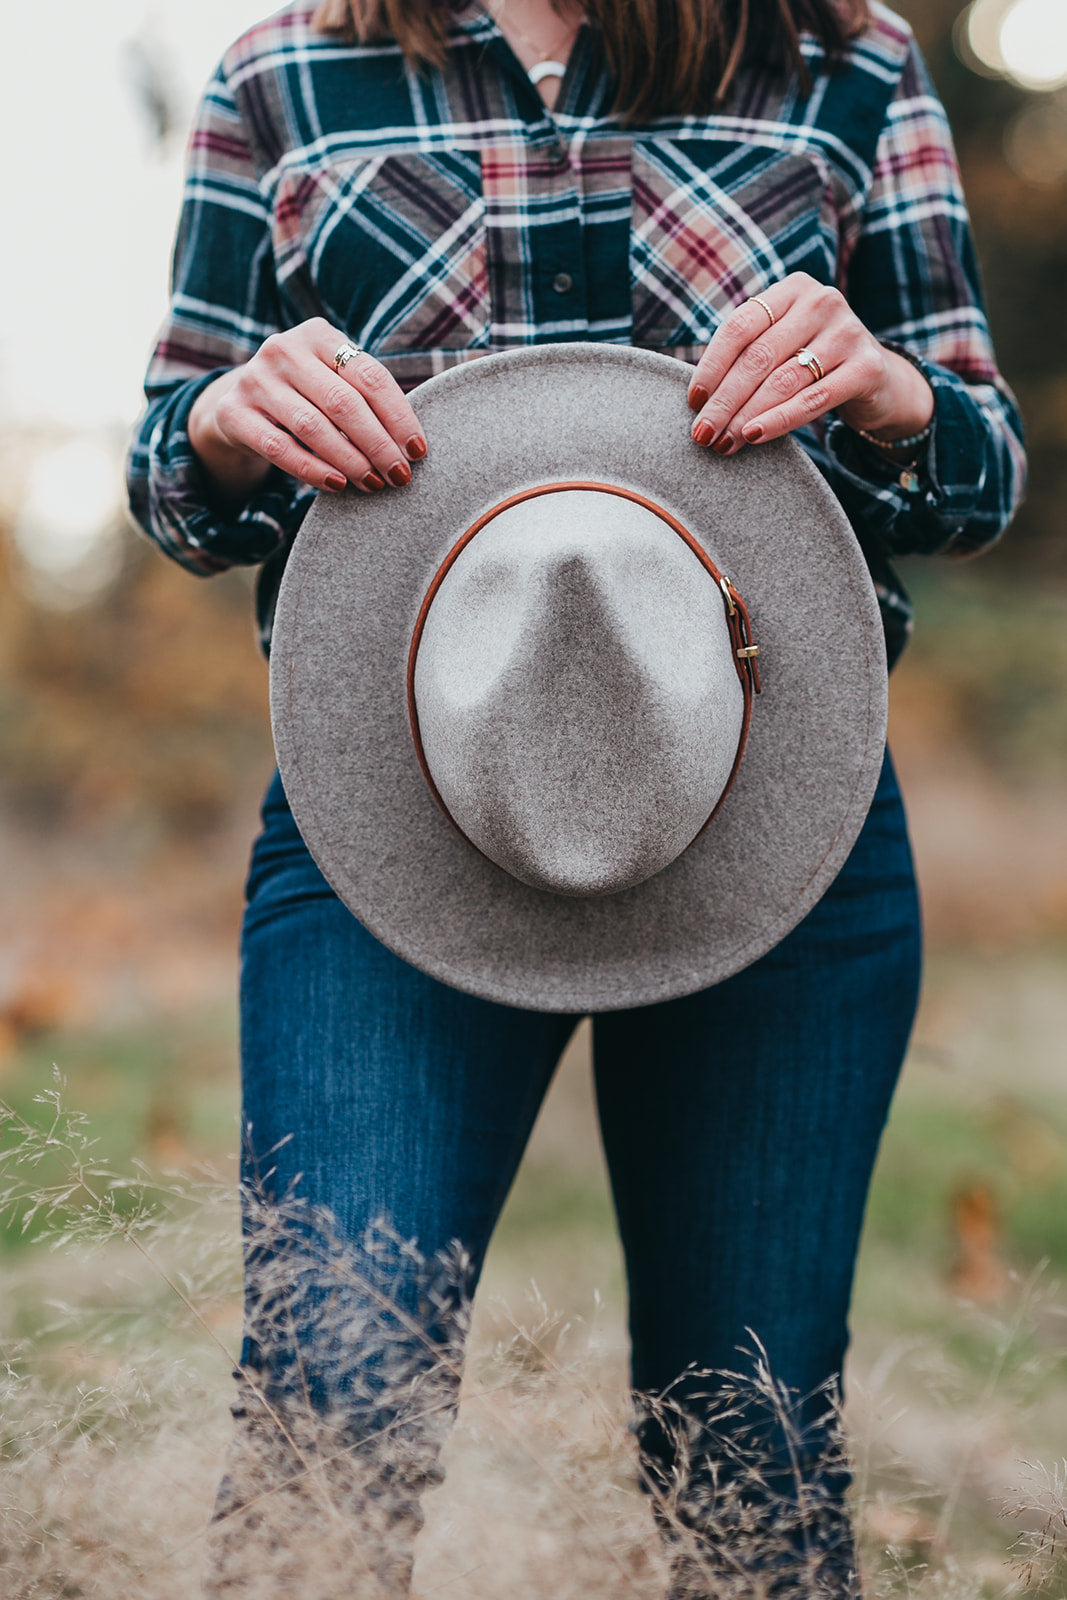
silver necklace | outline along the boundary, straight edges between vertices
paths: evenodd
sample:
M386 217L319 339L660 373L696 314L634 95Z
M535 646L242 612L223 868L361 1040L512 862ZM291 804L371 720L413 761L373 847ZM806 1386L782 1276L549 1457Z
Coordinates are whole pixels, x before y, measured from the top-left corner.
M533 67L526 69L532 84L539 85L544 79L553 77L562 80L566 72L566 64L554 58L551 47L546 51L511 19L510 28L517 38L540 57ZM507 0L500 0L491 10L494 22L503 31L501 20L505 12ZM568 26L566 33L560 36L556 47L563 46L572 31L572 27Z

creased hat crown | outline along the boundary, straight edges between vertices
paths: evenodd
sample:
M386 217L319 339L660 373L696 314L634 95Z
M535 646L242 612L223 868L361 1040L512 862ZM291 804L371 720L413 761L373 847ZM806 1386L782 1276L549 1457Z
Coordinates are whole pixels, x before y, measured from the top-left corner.
M419 643L414 682L415 703L424 756L439 797L457 826L483 854L527 885L567 895L610 894L643 882L678 857L703 827L727 783L739 744L744 705L719 588L695 554L652 508L608 491L570 489L520 500L491 519L452 562L431 603Z

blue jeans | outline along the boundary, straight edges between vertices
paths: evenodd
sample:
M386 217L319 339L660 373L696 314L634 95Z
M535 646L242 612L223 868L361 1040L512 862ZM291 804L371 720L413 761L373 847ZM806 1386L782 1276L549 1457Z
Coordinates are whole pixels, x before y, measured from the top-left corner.
M633 1387L642 1393L671 1391L692 1422L682 1520L716 1526L707 1486L719 1494L746 1469L738 1440L761 1452L768 1495L810 1463L820 1510L802 1537L827 1552L826 1594L854 1593L850 1536L842 1505L848 1470L826 1454L833 1427L824 1413L840 1382L854 1265L870 1176L913 1020L921 969L918 901L902 803L888 754L869 816L847 862L821 901L780 945L734 978L688 998L593 1018L597 1106L627 1268ZM553 1071L579 1018L514 1009L470 997L418 972L379 944L336 898L303 845L277 776L267 794L249 877L243 939L242 1034L246 1180L270 1203L289 1195L307 1208L298 1230L308 1237L327 1218L342 1241L396 1306L389 1347L461 1348L459 1295L444 1289L446 1256L461 1242L463 1293L471 1291ZM355 1362L327 1326L326 1301L308 1277L280 1335L263 1275L279 1248L268 1230L248 1221L249 1323L242 1361L264 1390L284 1393L296 1369L311 1405L350 1413L353 1436L381 1426L382 1340ZM642 1402L636 1423L644 1483L661 1490L677 1469L677 1435L669 1417ZM757 1383L734 1408L721 1403L728 1381L706 1374L753 1371L758 1340L774 1381L792 1394L794 1436ZM369 1240L379 1217L418 1248L421 1265L399 1246L391 1288Z

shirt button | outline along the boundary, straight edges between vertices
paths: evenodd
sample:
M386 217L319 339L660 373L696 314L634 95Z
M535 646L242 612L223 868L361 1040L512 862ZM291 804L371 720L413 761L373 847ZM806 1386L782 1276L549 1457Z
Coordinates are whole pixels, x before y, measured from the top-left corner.
M556 293L564 295L570 292L573 287L573 279L571 275L565 272L558 272L554 278L552 286Z

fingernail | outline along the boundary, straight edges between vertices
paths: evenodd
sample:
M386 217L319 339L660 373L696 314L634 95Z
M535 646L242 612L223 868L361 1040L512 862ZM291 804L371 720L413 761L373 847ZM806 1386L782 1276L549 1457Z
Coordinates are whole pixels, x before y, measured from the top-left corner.
M347 481L345 477L339 473L334 472L327 475L324 481L326 488L333 492L339 492L347 487Z
M764 428L759 424L754 422L745 425L742 431L745 438L751 442L758 442L764 436Z
M363 487L370 491L378 491L385 487L385 480L376 472L372 470L361 480Z
M419 460L426 454L427 446L425 439L420 435L416 434L409 439L406 447L409 458L413 460Z
M397 487L403 486L410 482L412 474L409 465L401 462L388 469L387 476L391 484Z
M714 430L711 424L705 420L697 423L693 430L692 437L699 446L705 446L710 443L714 435Z
M688 401L690 408L696 411L701 410L708 401L710 396L707 390L700 385L696 385L689 390Z
M712 446L713 450L721 456L727 456L732 452L733 446L733 442L729 436L724 433L716 440Z

